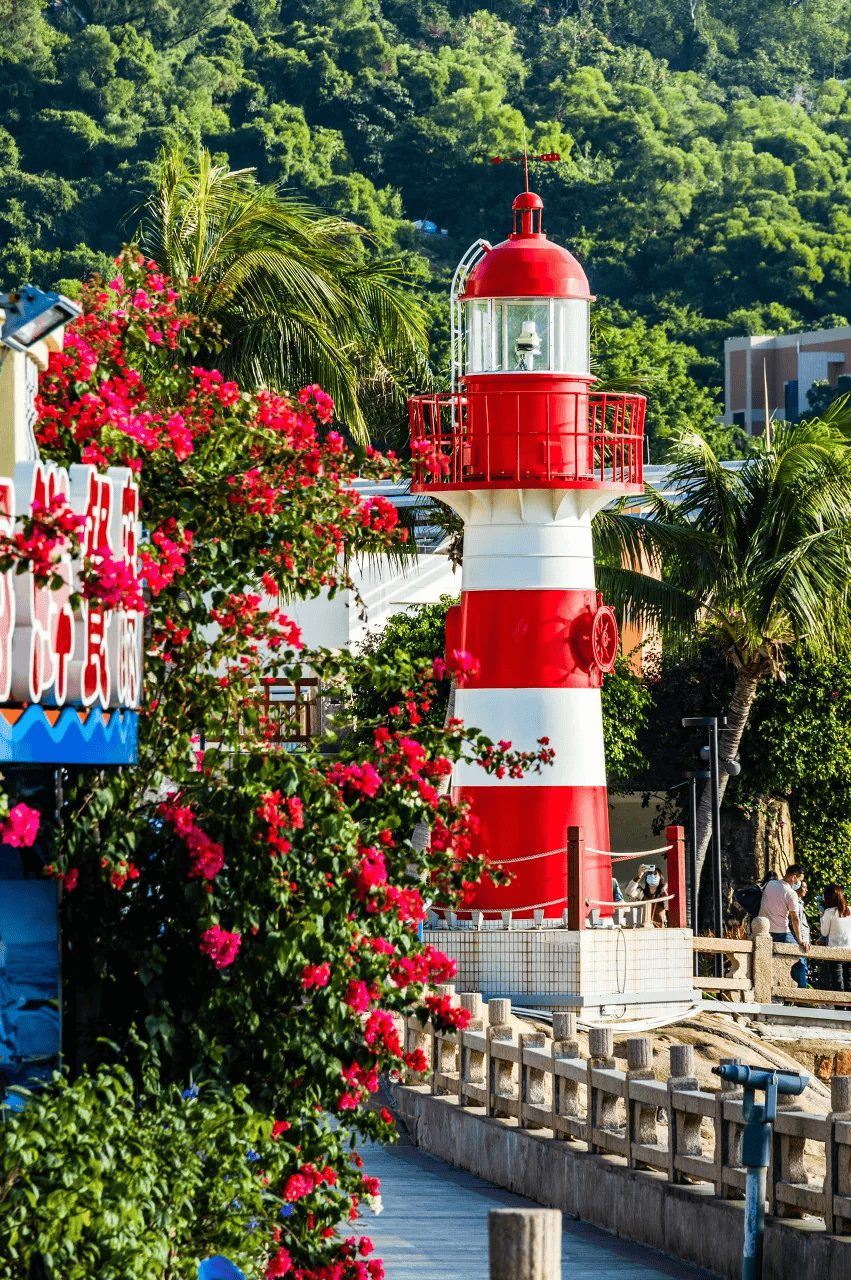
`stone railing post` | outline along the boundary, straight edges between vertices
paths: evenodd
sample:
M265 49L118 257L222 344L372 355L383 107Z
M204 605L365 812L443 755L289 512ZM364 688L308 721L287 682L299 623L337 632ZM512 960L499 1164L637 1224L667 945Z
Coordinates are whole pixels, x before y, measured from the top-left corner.
M580 1055L579 1043L576 1037L576 1013L559 1011L553 1013L553 1037L552 1048L553 1066L552 1101L553 1131L556 1132L555 1119L559 1116L577 1118L581 1115L579 1103L579 1083L559 1077L555 1074L555 1060L559 1058L579 1059ZM568 1139L570 1135L560 1135Z
M743 1198L744 1194L741 1189L725 1183L723 1176L724 1168L741 1167L742 1123L724 1119L724 1104L733 1101L741 1101L744 1092L741 1087L722 1079L715 1100L715 1170L714 1183L716 1196L730 1200ZM739 1065L740 1060L736 1058L721 1058L720 1065L728 1064Z
M690 1045L672 1045L670 1049L670 1077L668 1081L668 1101L669 1123L668 1176L671 1183L679 1183L684 1180L675 1163L678 1155L702 1155L702 1142L700 1134L701 1116L676 1111L673 1095L675 1091L695 1090L699 1087L694 1071L694 1047Z
M441 1096L447 1092L446 1085L438 1083L438 1075L453 1075L458 1073L459 1049L459 1037L455 1033L451 1037L437 1032L434 1039L434 1068L432 1078L432 1093ZM436 984L435 991L439 997L447 997L455 1004L455 984Z
M649 1036L627 1038L627 1086L626 1095L628 1144L627 1149L628 1167L649 1168L646 1164L635 1160L633 1153L633 1144L656 1145L658 1138L656 1124L656 1106L649 1107L641 1103L632 1101L629 1094L629 1081L653 1080L653 1042Z
M593 1068L616 1069L616 1064L613 1054L613 1030L609 1027L591 1027L589 1031L589 1057L587 1061L587 1140L589 1151L596 1152L593 1136L595 1128L616 1128L618 1124L618 1098L614 1095L599 1091L594 1087L592 1073Z
M407 1021L406 1048L408 1053L414 1052L418 1049L422 1050L428 1064L427 1071L433 1070L434 1057L433 1052L434 1040L430 1021L423 1026L416 1017L410 1017ZM422 1084L426 1082L422 1074L416 1072L406 1071L406 1084Z
M751 935L753 943L752 969L751 978L754 994L754 1002L760 1004L770 1004L772 995L773 942L770 936L770 923L766 917L757 917L751 921Z
M467 1105L464 1087L467 1083L483 1087L488 1083L485 1068L485 1052L474 1050L465 1044L463 1031L459 1037L461 1048L461 1057L460 1061L461 1079L459 1098L461 1105ZM485 1031L486 1025L481 994L477 992L459 994L461 1007L467 1009L472 1016L467 1031L478 1032Z
M491 1046L494 1041L513 1041L513 1030L509 1022L511 1003L509 999L496 998L488 1001L487 1057L486 1068L487 1090L486 1115L506 1116L510 1113L498 1110L498 1104L493 1101L494 1096L514 1098L513 1063L491 1057Z
M766 1182L768 1212L780 1217L801 1219L805 1212L796 1206L788 1204L777 1198L777 1185L782 1182L800 1185L809 1182L805 1164L806 1137L799 1133L786 1134L778 1132L776 1122L771 1131L772 1137L769 1165ZM798 1098L788 1095L778 1094L778 1112L793 1113L801 1111Z
M490 1280L561 1280L562 1214L560 1210L540 1208L530 1209L490 1209L488 1216L489 1272Z
M520 1079L520 1096L521 1102L519 1124L522 1129L540 1129L544 1127L539 1121L527 1121L524 1115L524 1106L528 1104L542 1108L546 1105L545 1071L541 1068L526 1066L521 1056L525 1047L544 1048L546 1044L546 1037L543 1031L521 1032L518 1038L521 1050Z
M836 1141L836 1126L838 1122L851 1123L851 1076L834 1076L831 1080L831 1109L827 1117L826 1162L824 1185L824 1214L826 1231L832 1234L851 1235L851 1218L835 1212L834 1196L851 1197L851 1146Z

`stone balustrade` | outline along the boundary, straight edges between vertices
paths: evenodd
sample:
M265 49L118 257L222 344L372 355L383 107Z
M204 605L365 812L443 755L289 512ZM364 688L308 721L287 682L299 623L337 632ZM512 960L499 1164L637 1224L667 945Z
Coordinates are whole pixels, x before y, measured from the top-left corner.
M694 1048L676 1044L669 1050L669 1079L654 1079L652 1038L638 1036L627 1039L627 1071L618 1070L613 1054L613 1028L597 1027L589 1031L589 1057L582 1057L576 1034L576 1016L569 1012L553 1013L553 1040L533 1030L516 1035L510 1020L510 1001L491 999L485 1009L477 992L456 995L451 984L438 989L473 1014L468 1030L445 1035L413 1018L407 1021L404 1038L408 1049L422 1048L429 1065L429 1074L408 1081L429 1086L432 1094L457 1100L457 1104L524 1130L542 1130L541 1136L620 1158L629 1169L661 1172L670 1183L710 1183L716 1197L735 1200L744 1196L745 1170L741 1165L742 1091L722 1086L710 1092L699 1088L694 1069ZM769 1212L783 1218L820 1217L828 1233L851 1234L851 1075L832 1078L830 1114L814 1114L790 1105L778 1109L767 1183ZM804 1164L805 1147L824 1159L824 1180L811 1181Z
M752 937L748 939L731 938L693 937L694 954L711 959L720 954L728 959L728 970L722 977L699 973L693 981L696 988L720 994L730 1000L766 1004L777 998L789 1003L800 1003L851 1008L851 992L834 991L811 987L800 989L791 978L790 969L804 954L796 944L775 943L770 936L768 919L759 916L751 922ZM818 962L851 962L851 949L812 946L806 956L812 972Z

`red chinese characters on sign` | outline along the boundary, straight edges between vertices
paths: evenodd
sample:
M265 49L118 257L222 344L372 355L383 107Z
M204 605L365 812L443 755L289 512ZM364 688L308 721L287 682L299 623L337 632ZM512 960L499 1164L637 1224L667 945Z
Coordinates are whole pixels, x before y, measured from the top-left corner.
M140 694L141 665L139 660L142 644L142 615L136 611L120 611L113 620L108 639L109 670L113 673L113 694L120 706L138 706ZM111 527L112 546L121 549L124 562L135 576L137 569L139 510L139 493L129 470L115 468L110 471L112 478L123 476L120 489L113 504Z
M98 703L104 708L110 704L111 682L107 651L107 629L111 615L99 605L83 601L81 611L83 627L81 654L72 665L71 700L89 706ZM73 466L71 470L72 486L71 504L76 513L85 513L85 523L80 540L83 557L90 558L104 551L112 551L110 529L113 501L113 490L111 480L97 473L92 466Z
M81 592L80 564L65 556L55 565L62 582L58 589L37 586L32 573L0 575L0 702L9 700L60 706L68 702L88 707L137 707L141 681L142 616L134 612L111 611L84 599L74 613L70 599L72 591ZM137 557L139 496L130 470L113 467L105 477L90 466L74 466L68 471L40 461L16 464L14 482L0 478L0 535L14 533L14 512L21 518L37 503L47 507L55 495L64 495L75 513L85 518L79 537L84 558L106 554L123 561L135 574Z
M14 575L16 614L12 639L11 697L15 700L38 702L54 689L57 703L61 705L67 697L68 667L72 652L75 626L70 601L73 573L70 557L64 556L54 566L63 583L57 590L37 585L32 574ZM49 463L28 462L16 465L13 490L18 513L31 511L35 504L47 508L53 498L62 495L67 501L69 493L68 472Z

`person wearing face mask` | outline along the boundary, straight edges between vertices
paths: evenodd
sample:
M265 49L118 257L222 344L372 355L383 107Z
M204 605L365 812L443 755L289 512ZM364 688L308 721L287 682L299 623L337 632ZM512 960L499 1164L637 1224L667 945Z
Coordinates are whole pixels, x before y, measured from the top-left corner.
M808 887L806 881L802 878L797 888L796 893L798 900L797 908L801 935L801 943L811 945L811 930L806 914L804 901L807 895ZM791 969L791 976L800 988L809 986L807 960L801 959L794 964Z
M768 919L770 926L770 935L775 942L798 944L805 953L810 949L809 941L805 940L801 928L798 907L799 900L797 890L803 884L804 876L802 866L793 863L787 868L783 878L770 881L764 886L759 915ZM792 968L792 976L799 987L807 987L806 962L799 962Z
M667 894L667 885L657 867L651 864L642 864L638 870L637 876L629 882L625 891L626 901L640 901L663 897ZM652 922L660 927L664 925L666 902L659 902L652 907Z
M644 900L663 899L667 893L667 885L657 867L651 866L645 875ZM666 916L666 901L659 901L654 903L651 910L654 927L665 927L667 921Z

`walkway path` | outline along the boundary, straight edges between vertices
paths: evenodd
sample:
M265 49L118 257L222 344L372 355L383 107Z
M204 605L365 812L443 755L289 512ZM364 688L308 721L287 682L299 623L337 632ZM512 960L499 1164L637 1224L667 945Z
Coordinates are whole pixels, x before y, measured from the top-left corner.
M358 1228L373 1240L376 1255L384 1260L387 1280L488 1280L487 1239L487 1216L489 1208L510 1206L533 1207L531 1201L501 1189L416 1148L402 1130L398 1147L361 1147L365 1172L380 1178L384 1212L376 1218L366 1213ZM645 1247L613 1237L595 1227L565 1216L562 1255L563 1280L605 1280L638 1276L646 1280L710 1280L709 1273L669 1259Z

